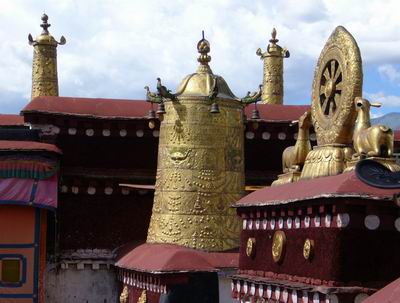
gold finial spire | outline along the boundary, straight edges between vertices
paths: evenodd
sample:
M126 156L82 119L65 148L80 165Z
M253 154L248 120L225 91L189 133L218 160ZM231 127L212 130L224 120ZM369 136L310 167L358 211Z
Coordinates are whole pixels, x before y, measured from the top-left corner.
M276 38L277 32L275 27L274 27L271 33L272 39L269 40L270 43L275 44L280 41L277 39Z
M64 36L61 37L59 42L55 40L53 36L49 33L48 28L52 25L48 23L48 17L44 12L41 18L42 22L40 26L43 29L40 35L34 40L31 34L28 35L29 44L34 47L33 63L32 68L32 90L31 95L32 99L38 96L58 96L58 87L57 64L57 55L56 46L65 44L66 40Z
M200 64L198 68L197 72L205 72L212 73L208 63L211 61L211 56L207 55L210 51L210 45L209 41L205 39L204 34L204 29L202 32L202 39L198 42L197 47L198 51L200 55L197 60Z
M47 28L51 26L52 25L48 23L48 17L44 12L41 18L42 22L43 23L39 26L43 28L43 30L41 34L43 35L47 35L49 34L48 30L49 29Z
M288 58L290 55L288 50L278 45L279 40L276 38L277 32L275 28L273 28L271 34L271 38L267 47L267 50L264 52L259 48L256 53L264 62L263 92L261 98L263 103L274 104L283 104L283 58Z

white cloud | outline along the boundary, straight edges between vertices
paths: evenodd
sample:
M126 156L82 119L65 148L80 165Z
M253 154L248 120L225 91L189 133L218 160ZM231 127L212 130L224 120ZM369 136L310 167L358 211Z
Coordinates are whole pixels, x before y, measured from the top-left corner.
M394 95L386 95L386 94L382 92L379 92L375 93L364 93L365 97L371 102L378 102L382 103L382 108L388 107L400 108L400 96Z
M331 1L303 0L300 5L296 0L284 1L260 0L249 1L229 0L182 1L130 0L44 0L39 2L32 0L0 0L0 17L6 26L0 27L0 68L0 104L11 95L16 99L13 111L17 112L27 101L23 96L30 95L30 75L32 51L26 40L27 33L38 34L41 15L44 9L50 18L51 32L57 39L63 34L67 39L67 45L58 48L60 95L139 99L144 97L143 86L147 84L155 85L155 78L160 76L168 87L174 89L185 75L195 71L197 63L196 44L203 28L211 44L212 70L226 79L233 92L240 96L251 90L255 90L262 79L262 63L254 53L258 47L265 49L273 26L277 27L280 44L290 49L291 57L285 60L285 103L309 103L314 68L325 41L338 24L344 25L355 37L362 51L364 64L395 64L400 62L400 19L398 15L400 5L398 1L351 1L343 0ZM389 77L386 70L381 74Z
M382 78L387 79L391 82L394 83L400 83L400 71L397 70L393 65L389 64L385 64L378 67L379 74L380 74Z

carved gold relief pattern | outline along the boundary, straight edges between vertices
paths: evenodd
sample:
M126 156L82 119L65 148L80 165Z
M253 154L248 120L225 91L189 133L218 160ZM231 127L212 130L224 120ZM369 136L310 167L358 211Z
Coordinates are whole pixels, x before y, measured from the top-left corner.
M309 179L326 176L331 176L336 175L341 173L345 170L347 161L351 161L351 159L353 152L352 148L348 146L339 144L330 144L332 145L318 146L314 147L314 149L308 153L303 169L301 173L301 179Z
M285 253L286 245L286 236L284 232L282 231L276 231L274 234L273 238L272 247L272 255L274 262L278 263L282 262Z
M58 96L58 88L57 67L56 46L48 45L35 45L34 50L32 72L32 98L39 96Z
M42 22L41 26L43 29L42 33L34 40L31 34L28 35L29 44L33 46L34 48L32 71L32 88L31 97L32 99L38 96L58 96L57 58L57 45L63 45L67 42L63 35L58 43L49 33L48 28L51 26L48 22L48 16L44 13L41 18Z
M314 241L310 239L306 239L304 243L303 250L303 255L306 260L311 260L312 256L313 256L314 248Z
M128 286L125 285L123 288L123 289L120 295L120 303L127 303L128 301L129 294L128 290Z
M344 27L338 26L329 38L320 55L316 68L313 82L311 111L313 123L317 138L318 145L335 144L351 144L356 116L355 108L353 102L355 97L361 96L362 90L362 64L360 52L356 41Z
M289 53L288 50L284 49L276 43L280 40L276 39L276 32L275 27L272 32L272 39L269 40L270 44L269 44L266 52L262 52L259 48L256 53L264 61L263 76L263 86L261 99L263 103L270 104L283 104L283 59L289 57Z
M165 103L166 113L164 119L161 124L160 133L156 189L152 216L149 228L147 242L160 243L173 243L199 249L214 251L221 251L231 249L239 246L240 223L234 210L229 207L242 196L244 187L243 128L241 105L235 100L218 100L220 113L216 115L210 113L210 102L194 98L181 100L178 96L177 102L169 102Z
M256 239L254 238L248 238L246 248L246 255L249 257L253 257L255 253L255 251Z
M147 301L147 297L146 290L143 290L139 298L138 299L137 303L146 303Z

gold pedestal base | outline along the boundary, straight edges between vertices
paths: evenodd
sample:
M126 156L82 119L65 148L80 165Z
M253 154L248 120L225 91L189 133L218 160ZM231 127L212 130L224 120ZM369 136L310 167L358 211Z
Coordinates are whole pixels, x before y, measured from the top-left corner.
M396 172L400 171L400 164L396 163L396 159L394 158L371 157L370 157L367 158L367 159L376 161L388 168L390 171L395 172ZM348 160L346 169L343 171L346 172L351 171L355 169L356 165L360 160L361 159L353 159L349 161Z
M338 175L344 171L346 167L346 162L351 159L351 156L353 152L351 147L341 144L328 144L330 145L315 146L313 150L308 153L301 175L300 179L311 179L319 177Z
M301 172L293 171L295 172L290 172L278 175L278 179L274 181L271 185L272 186L280 185L288 183L292 183L298 181L300 178Z

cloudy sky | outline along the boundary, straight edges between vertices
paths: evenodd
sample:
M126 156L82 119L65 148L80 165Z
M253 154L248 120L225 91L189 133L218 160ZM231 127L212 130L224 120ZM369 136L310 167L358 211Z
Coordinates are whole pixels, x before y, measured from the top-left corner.
M211 43L212 68L215 73L223 76L237 96L243 96L249 90L255 90L262 81L262 63L255 53L258 46L265 50L273 26L277 27L279 44L290 49L291 57L285 60L285 104L310 104L313 73L319 54L330 34L337 25L343 25L352 33L359 45L363 59L364 81L364 96L384 104L382 108L374 111L374 116L393 111L400 112L400 32L400 1L346 0L325 1L303 0L274 1L264 0L241 1L237 0L173 0L165 1L143 0L0 0L0 104L2 113L17 113L30 99L32 47L28 45L27 36L29 32L34 36L40 33L40 17L44 11L49 15L50 31L57 40L63 34L67 40L67 44L58 48L60 96L70 96L137 99L144 99L144 86L149 84L154 88L157 77L161 77L165 85L174 90L185 75L195 71L197 64L196 44L201 37L201 30L205 30L206 37Z

